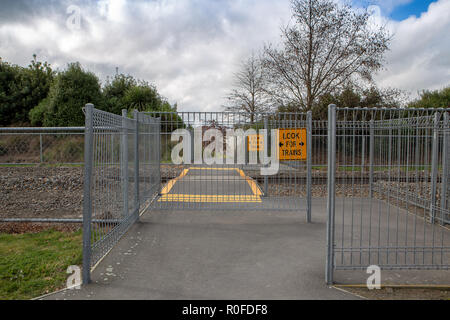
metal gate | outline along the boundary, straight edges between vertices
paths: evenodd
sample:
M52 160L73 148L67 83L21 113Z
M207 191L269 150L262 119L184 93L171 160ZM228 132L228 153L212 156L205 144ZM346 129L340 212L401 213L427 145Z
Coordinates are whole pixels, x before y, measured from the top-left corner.
M364 269L371 265L376 265L383 269L450 269L450 230L441 225L449 224L448 206L449 162L450 158L448 134L449 130L448 119L449 110L419 109L354 109L340 108L330 105L328 117L328 212L327 237L328 251L327 255L326 278L327 283L333 284L333 271L347 269Z
M126 110L122 111L122 116L95 109L91 103L84 108L85 116L85 158L83 224L83 282L87 284L90 280L90 271L113 247L120 239L134 222L139 219L139 214L146 209L159 192L160 188L160 180L159 169L160 163L159 150L160 124L159 120L135 111L133 118L129 118Z
M443 174L442 178L441 195L441 207L443 219L444 223L450 224L450 121L449 117L450 112L445 112L443 118L443 126L441 132L443 140L442 147L443 152L442 165L442 170Z
M155 112L146 114L161 119L161 178L162 188L159 198L152 206L159 209L182 210L222 209L231 210L253 209L262 210L285 210L306 211L308 222L311 216L312 120L311 113L257 113L253 114L229 112ZM287 142L286 137L292 139Z

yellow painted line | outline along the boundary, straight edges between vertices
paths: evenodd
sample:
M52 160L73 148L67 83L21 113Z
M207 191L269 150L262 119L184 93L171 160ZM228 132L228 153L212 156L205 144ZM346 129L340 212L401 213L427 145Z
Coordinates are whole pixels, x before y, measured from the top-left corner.
M175 183L186 175L189 170L189 167L188 169L184 169L182 173L177 178L170 180L162 190L161 193L164 194L168 194L175 184Z
M243 171L243 170L236 168L236 169L241 176L242 177L246 180L250 187L252 191L255 196L261 196L262 194L262 192L256 182L251 178L245 175L245 174Z
M215 170L230 171L237 170L237 168L218 168L202 167L192 167L188 169L193 170Z
M221 198L240 199L257 199L260 197L253 195L214 195L194 194L167 194L163 196L167 198L173 197L184 198L211 198Z
M253 203L257 203L262 202L260 197L252 195L201 195L179 194L166 194L161 197L157 202L200 202L209 203L213 202L222 203L228 203L235 202L246 203L250 202Z
M161 192L162 196L158 200L158 202L203 202L230 203L235 202L244 203L258 203L262 202L261 198L262 192L256 182L251 178L245 175L244 171L238 168L221 168L199 167L191 167L185 170L176 178L169 181L164 187ZM247 181L252 191L253 195L211 195L179 194L169 194L175 183L187 175L189 170L218 170L229 171L236 170L243 179Z

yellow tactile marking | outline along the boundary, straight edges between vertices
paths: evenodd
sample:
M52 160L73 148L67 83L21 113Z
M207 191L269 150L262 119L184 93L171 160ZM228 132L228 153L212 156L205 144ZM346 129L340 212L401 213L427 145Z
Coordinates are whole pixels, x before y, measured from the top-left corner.
M237 168L218 168L202 167L192 167L188 169L193 170L215 170L230 171L237 170Z
M255 181L249 177L245 175L245 174L242 169L235 168L244 179L246 180L250 187L252 191L255 196L261 196L262 194L262 193L259 187Z
M258 203L263 202L259 196L251 195L202 195L180 194L166 194L161 197L157 202L174 202L209 203L237 203L235 202L244 203Z
M176 178L169 181L163 189L162 188L161 194L166 195L164 194L168 194L173 187L177 181L184 177L188 173L189 169L188 167L188 169L184 169L182 173Z
M159 202L194 202L215 203L229 203L233 202L246 203L258 203L262 202L261 198L262 192L254 180L245 175L244 171L238 168L221 168L191 167L184 170L177 178L170 180L162 190L162 195L158 201ZM236 170L248 183L254 195L203 195L181 194L168 194L177 181L186 176L189 170L220 170L227 171Z

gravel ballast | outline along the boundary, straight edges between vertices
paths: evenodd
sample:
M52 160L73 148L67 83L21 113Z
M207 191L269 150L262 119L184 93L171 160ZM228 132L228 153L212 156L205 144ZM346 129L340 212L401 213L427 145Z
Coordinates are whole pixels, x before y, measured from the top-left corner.
M83 196L83 167L0 167L0 218L82 218ZM418 198L430 199L430 184L426 182L413 183L409 182L389 182L378 176L374 185L374 189L387 191L392 197L396 196L398 190L404 190ZM292 186L293 180L288 178L282 179L277 178L269 182L269 196L306 196L306 186L302 180L296 188ZM336 183L336 193L338 197L346 196L367 197L369 193L369 185L363 180L352 183L350 178L347 183ZM327 196L326 172L314 171L313 176L312 197L323 197ZM179 175L183 170L185 166L161 165L161 176L163 184ZM386 194L380 195L377 191L374 195L378 198L385 198ZM440 200L440 184L438 184L437 200ZM256 180L259 176L252 176ZM340 172L339 177L344 178Z

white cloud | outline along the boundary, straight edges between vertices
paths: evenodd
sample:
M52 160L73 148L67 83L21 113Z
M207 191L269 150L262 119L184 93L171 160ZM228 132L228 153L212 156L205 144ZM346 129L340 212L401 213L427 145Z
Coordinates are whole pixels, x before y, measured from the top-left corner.
M430 5L429 10L418 17L411 17L400 22L389 21L388 26L395 35L391 44L391 50L386 54L387 63L387 69L378 75L377 80L381 85L395 87L406 90L415 95L418 90L427 89L439 89L450 84L450 0L441 0Z
M99 74L103 79L108 75L113 74L116 66L123 72L154 83L160 92L172 102L178 102L180 110L218 110L231 83L233 74L239 62L252 51L260 49L265 41L277 41L280 22L286 23L290 15L289 1L253 0L246 1L238 0L222 1L200 0L177 0L143 1L110 0L94 4L73 3L82 7L82 30L74 33L65 28L66 15L43 14L41 18L36 17L23 23L17 22L0 25L0 54L5 60L20 64L26 64L34 52L38 53L40 59L45 59L61 69L67 62L79 61L87 68ZM60 7L63 14L66 8ZM43 21L47 21L46 27Z
M116 65L123 72L154 83L160 92L173 103L178 102L179 110L219 110L232 83L232 77L242 59L248 56L253 50L258 51L266 42L278 42L281 24L290 20L290 0L275 1L271 0L160 0L156 1L104 0L98 2L80 1L51 2L51 8L44 8L39 12L32 11L27 18L21 16L17 8L9 19L0 23L0 56L9 61L23 65L28 63L33 53L37 53L40 59L50 61L56 68L63 68L67 62L79 61L88 69L100 75L101 79L114 74ZM395 33L391 51L387 54L388 70L380 73L378 77L380 84L415 91L425 88L439 88L449 81L450 53L449 42L450 18L450 0L441 0L430 6L430 11L418 18L411 18L398 23L379 16L379 21L385 21ZM66 28L66 6L72 4L79 5L82 9L81 31L73 32ZM405 0L392 0L397 4Z

